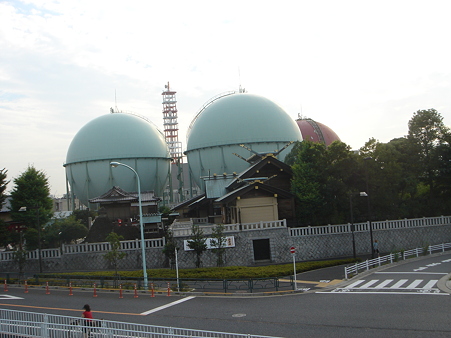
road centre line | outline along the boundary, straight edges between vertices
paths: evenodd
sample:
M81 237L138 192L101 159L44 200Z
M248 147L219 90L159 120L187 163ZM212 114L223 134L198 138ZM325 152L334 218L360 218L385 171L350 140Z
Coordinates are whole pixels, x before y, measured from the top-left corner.
M140 314L142 315L146 315L162 310L167 308L181 303L192 299L196 297L194 296L189 296L167 304L142 313Z

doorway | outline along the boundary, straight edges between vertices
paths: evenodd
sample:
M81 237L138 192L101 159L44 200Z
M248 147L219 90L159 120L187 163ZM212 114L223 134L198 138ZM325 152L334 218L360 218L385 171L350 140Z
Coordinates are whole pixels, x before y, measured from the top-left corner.
M267 239L261 239L253 240L254 260L257 261L266 260L270 260L271 258L270 245L270 240L269 238Z

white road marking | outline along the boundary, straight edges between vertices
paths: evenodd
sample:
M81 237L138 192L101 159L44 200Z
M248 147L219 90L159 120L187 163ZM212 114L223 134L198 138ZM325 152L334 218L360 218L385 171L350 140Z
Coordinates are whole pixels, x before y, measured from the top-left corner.
M359 280L351 284L349 284L349 285L345 287L345 289L349 289L354 287L364 282L366 280Z
M391 294L402 295L417 295L421 294L432 295L441 295L448 296L451 294L446 293L432 292L428 293L420 292L395 292L375 291L364 291L360 292L356 291L350 292L344 292L340 291L345 289L335 289L335 290L327 292L328 291L318 291L315 293L321 293L348 294L388 294L393 295Z
M399 288L409 280L406 279L402 279L400 280L392 286L391 287L392 289L397 288Z
M425 289L432 289L438 281L439 280L431 280L422 288Z
M414 289L424 280L418 279L414 281L405 288L407 289Z
M5 294L1 295L0 296L0 300L5 300L20 299L24 299L24 298L11 295Z
M374 274L432 274L443 275L447 275L448 273L430 272L374 272Z
M183 298L173 302L167 304L153 309L145 312L141 313L141 315L147 315L167 308L181 303L192 299L196 297L195 296L191 296L189 297Z
M375 285L375 289L379 289L383 288L387 285L393 281L393 279L388 279L384 281L383 282L376 286Z
M363 288L368 288L378 282L380 280L372 280L368 282L361 286L360 288L365 289Z

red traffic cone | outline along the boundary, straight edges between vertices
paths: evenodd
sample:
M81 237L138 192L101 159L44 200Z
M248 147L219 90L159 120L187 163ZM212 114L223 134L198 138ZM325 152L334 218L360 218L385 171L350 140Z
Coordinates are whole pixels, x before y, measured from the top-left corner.
M134 285L134 298L138 298L137 289L137 287L135 283Z

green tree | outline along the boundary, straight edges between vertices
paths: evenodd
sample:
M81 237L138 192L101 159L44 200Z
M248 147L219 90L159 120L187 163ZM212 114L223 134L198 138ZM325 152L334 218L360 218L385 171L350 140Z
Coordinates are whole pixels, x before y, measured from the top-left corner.
M301 225L316 225L321 223L321 213L325 203L324 196L324 188L325 184L324 173L326 162L325 155L326 147L322 144L305 141L294 147L292 152L297 152L291 157L296 160L292 166L293 173L292 184L292 192L296 195L297 206L296 210L298 221Z
M1 169L0 172L0 209L2 208L7 196L5 195L5 191L9 182L9 181L5 180L7 179L7 170L5 169ZM5 246L11 242L12 242L11 235L7 228L7 224L2 220L0 220L0 246Z
M175 258L175 251L177 247L175 242L174 240L173 233L171 230L167 229L165 231L165 244L162 251L169 261L170 268L173 269L175 268L175 263L176 265Z
M436 163L434 156L436 156L436 148L447 143L446 141L449 136L449 128L444 125L442 116L434 109L430 109L426 110L420 110L414 113L413 117L409 120L408 127L409 127L408 138L416 149L418 154L418 161L421 169L420 178L429 188L429 199L433 204L429 203L429 207L435 206L437 193L435 189L436 168L434 166Z
M71 214L74 215L75 219L80 220L83 225L87 228L89 229L89 217L93 221L97 215L97 212L89 209L83 210L78 210L80 209L72 211L74 212Z
M118 274L118 262L126 256L126 253L124 252L119 251L121 246L120 241L123 240L123 236L121 236L115 233L116 232L111 232L106 238L106 239L110 244L110 250L106 255L105 253L104 257L113 267L115 271L115 275L117 278Z
M14 261L18 264L19 270L19 278L23 277L24 273L24 271L27 259L27 251L21 249L19 250L14 251L13 256Z
M11 193L11 205L10 207L12 220L24 223L29 228L38 229L38 223L40 228L49 221L52 215L53 202L50 196L50 190L48 180L44 172L36 170L32 165L27 170L18 177L13 180L15 185ZM22 207L26 207L26 211L19 211Z
M76 219L74 215L69 216L63 219L56 220L55 222L60 228L60 240L64 243L70 243L79 239L86 237L88 233L87 227L80 222L82 220Z
M222 267L224 264L224 257L226 241L226 238L224 234L224 229L225 229L224 225L220 224L218 224L213 228L212 233L212 237L211 241L212 251L216 256L216 263L217 267Z
M5 180L7 179L7 170L4 168L0 170L0 208L1 208L6 198L5 191L9 182L9 181Z
M292 191L295 195L297 204L296 211L299 224L305 226L344 222L348 217L349 208L348 201L348 193L356 183L358 176L357 158L348 145L341 142L333 142L328 148L323 144L305 141L295 145L289 157L295 160L293 166Z
M203 230L198 226L200 225L194 225L193 223L192 229L192 233L191 238L188 242L188 247L194 251L196 255L196 268L199 268L201 264L201 256L203 252L207 250L206 238L204 236Z

